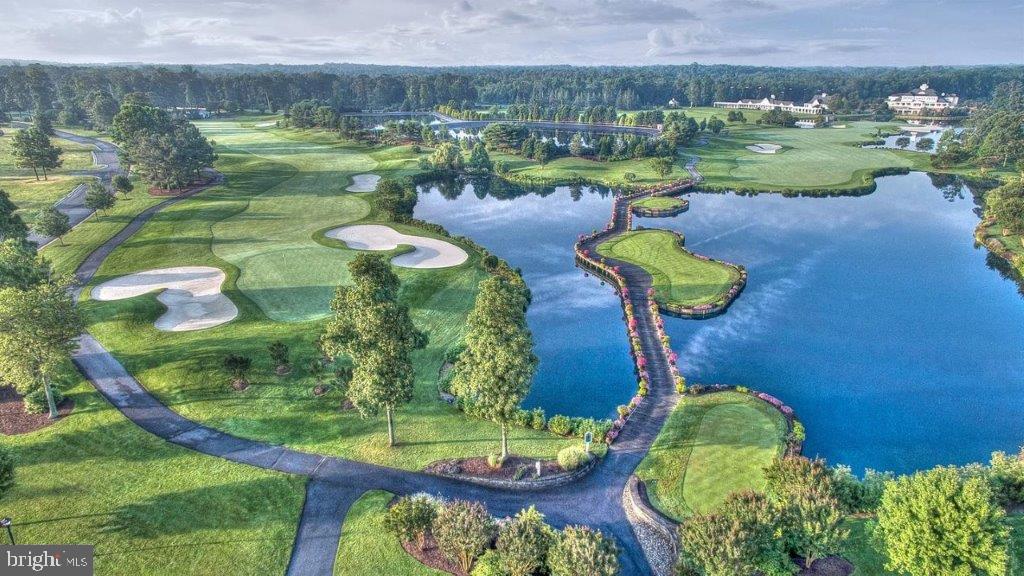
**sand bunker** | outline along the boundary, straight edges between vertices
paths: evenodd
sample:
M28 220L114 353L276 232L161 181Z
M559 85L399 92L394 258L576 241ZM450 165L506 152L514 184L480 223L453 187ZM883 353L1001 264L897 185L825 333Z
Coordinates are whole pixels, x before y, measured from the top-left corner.
M264 122L258 123L254 125L256 128L263 128L267 127L276 126L278 122L274 121L268 121Z
M353 176L353 184L346 189L348 192L369 192L374 191L381 176L374 174L361 174Z
M774 154L783 147L775 144L761 143L758 144L750 145L746 146L747 149L753 152L763 154Z
M354 225L334 229L326 233L328 237L343 241L352 249L380 251L396 249L399 245L411 245L415 249L411 252L399 255L392 259L392 263L398 266L410 268L440 268L454 266L465 262L469 256L462 248L443 240L403 234L387 226L379 225Z
M91 297L96 300L107 301L130 298L155 291L163 290L156 298L167 307L167 311L154 322L156 328L165 331L190 331L214 327L230 321L238 315L238 310L231 300L221 293L221 286L225 279L225 273L218 268L202 266L189 266L149 270L127 275L103 283L91 289Z

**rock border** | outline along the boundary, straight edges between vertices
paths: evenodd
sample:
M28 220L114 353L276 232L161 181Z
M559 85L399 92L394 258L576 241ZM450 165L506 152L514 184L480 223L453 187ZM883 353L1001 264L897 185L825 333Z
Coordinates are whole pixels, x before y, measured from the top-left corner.
M677 198L680 204L672 208L653 208L641 206L634 202L629 207L634 216L653 218L666 217L672 217L684 212L688 211L690 202L687 199Z

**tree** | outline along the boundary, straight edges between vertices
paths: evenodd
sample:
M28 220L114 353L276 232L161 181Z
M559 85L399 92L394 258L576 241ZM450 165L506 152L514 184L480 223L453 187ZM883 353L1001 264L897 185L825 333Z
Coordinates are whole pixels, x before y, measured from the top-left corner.
M486 149L483 143L478 141L474 146L471 153L470 158L467 164L467 169L472 172L483 173L487 173L491 171L493 166Z
M903 149L907 148L910 144L910 138L906 136L899 136L895 141L895 145L900 148Z
M544 140L538 142L535 144L533 158L539 162L541 166L545 166L547 162L554 158L555 152L554 143L550 140Z
M934 139L925 137L918 140L915 146L916 150L921 151L927 151L931 150L935 143Z
M424 496L406 496L401 498L388 509L384 522L385 528L394 534L404 542L411 542L415 540L421 551L426 547L426 538L437 515L437 507L434 502Z
M69 217L51 205L40 210L32 227L32 231L41 236L46 237L54 237L58 239L61 245L63 245L62 236L67 233L71 229Z
M658 157L651 159L650 164L652 168L661 178L665 178L670 175L674 167L673 159L669 157Z
M725 124L722 120L715 116L712 116L708 122L707 128L713 133L717 135L725 128Z
M77 348L76 339L84 328L68 289L71 280L64 278L44 281L25 290L13 286L0 289L0 372L4 381L12 383L23 395L42 387L49 407L49 417L54 420L58 415L50 379L67 364L71 353Z
M139 151L143 140L149 135L168 132L170 128L170 118L166 112L151 105L147 96L138 92L126 95L117 114L113 117L110 129L111 137L118 146L118 154L121 161L129 174L135 161L135 156Z
M4 445L0 445L0 501L6 493L13 487L15 480L15 463L13 454L10 448Z
M11 141L12 151L17 167L32 168L37 180L39 180L39 170L43 171L43 179L47 180L47 171L60 167L62 163L60 156L62 152L61 148L53 145L48 135L37 127L33 127L16 132Z
M339 286L331 304L333 317L328 323L321 337L322 349L333 359L344 353L350 357L354 365L352 379L349 386L348 397L363 416L373 416L384 410L387 421L389 446L395 446L393 415L395 407L412 399L414 372L410 355L412 351L426 346L426 336L413 325L406 306L398 302L399 280L383 256L363 253L358 255L349 265L353 285Z
M1005 513L994 503L991 489L983 479L976 477L964 480L954 467L941 467L900 478L887 484L878 512L878 525L875 533L888 555L887 569L916 576L930 576L940 574L1005 576L1008 557L1007 544L1010 530L1002 523Z
M86 111L93 128L100 130L104 130L110 127L114 117L119 110L119 106L116 100L105 90L95 90L88 95L86 102Z
M37 111L33 117L33 123L32 127L49 137L55 135L55 130L54 130L51 116L52 112Z
M35 247L31 244L18 239L9 239L0 243L0 288L13 287L23 290L27 290L51 278L51 270L49 262L37 254Z
M89 184L85 199L85 206L93 210L105 212L115 204L116 198L106 190L106 188L100 182L94 181Z
M552 576L615 576L619 573L618 547L612 539L604 536L601 532L585 526L569 526L564 529L548 552L548 566Z
M391 220L404 221L411 218L417 201L417 194L415 188L390 178L381 178L375 188L378 207L388 215Z
M532 336L526 325L525 314L527 303L524 286L514 284L501 276L492 276L481 282L474 307L467 320L466 348L457 360L451 390L472 405L475 412L499 424L501 429L501 459L508 457L508 423L519 414L520 403L528 392L538 360L532 351Z
M776 532L780 514L778 508L762 494L748 491L731 494L715 513L691 516L679 528L680 545L679 574L694 570L707 576L730 576L738 574L790 574L792 565Z
M251 358L244 356L231 353L224 357L222 364L232 377L232 385L237 389L243 389L248 386L246 375L250 369L252 364Z
M289 363L289 347L283 342L278 340L271 343L268 347L268 352L275 365L279 370L288 367Z
M448 171L457 171L461 169L463 161L460 149L454 142L441 142L435 148L430 158L431 165L437 170Z
M495 529L494 520L481 503L462 500L455 500L446 504L439 510L434 522L432 531L440 551L451 561L457 561L464 572L469 573L475 560L484 552L490 543Z
M0 241L12 239L20 240L24 240L28 233L28 228L20 216L16 213L17 207L10 199L7 193L2 189L0 189Z
M992 454L990 462L988 481L992 487L997 502L1002 505L1008 505L1024 502L1024 446L1017 454L1007 454L1000 451Z
M135 188L128 176L123 174L118 174L113 177L112 182L113 189L117 192L121 193L126 200L129 194Z
M572 137L569 143L569 154L575 157L579 157L583 155L585 149L582 134L577 132Z
M766 492L780 510L784 534L783 540L789 551L805 558L809 567L817 557L836 552L849 533L840 527L842 516L832 483L833 475L821 459L812 460L799 456L782 458L776 458L765 470Z
M530 508L521 510L513 520L501 526L496 544L496 548L500 554L501 565L510 576L529 576L545 564L547 553L554 540L553 530L545 523L543 515L532 506Z

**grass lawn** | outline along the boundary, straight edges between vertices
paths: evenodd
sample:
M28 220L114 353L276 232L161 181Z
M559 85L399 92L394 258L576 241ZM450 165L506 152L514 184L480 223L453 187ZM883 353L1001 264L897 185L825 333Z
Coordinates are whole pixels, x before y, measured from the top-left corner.
M305 478L266 471L193 452L150 435L125 418L83 381L70 392L77 406L71 415L42 430L18 436L0 436L0 443L13 448L17 462L15 488L0 501L0 511L14 519L14 534L19 543L79 543L96 545L96 574L215 574L229 567L232 574L283 574L288 562L304 497Z
M669 210L678 208L684 204L684 200L675 197L657 196L652 196L633 202L632 205L656 210Z
M728 391L698 396L683 396L635 473L646 483L652 504L671 517L681 519L692 514L706 512L721 504L729 493L747 489L763 489L763 469L776 456L782 454L787 427L782 415L761 401L746 394Z
M678 237L674 233L662 230L642 230L629 232L598 245L598 251L601 255L618 259L641 266L653 276L656 300L663 302L670 302L685 306L692 306L714 302L720 299L740 276L736 269L721 263L702 260L695 257L679 245Z
M89 329L153 394L186 417L239 436L408 469L418 469L437 459L481 455L497 450L499 434L495 424L467 418L438 399L436 380L446 350L460 338L479 283L486 275L475 252L464 265L438 270L395 269L403 281L402 300L409 305L414 322L429 334L428 348L415 352L416 382L413 402L398 409L396 420L399 448L387 448L383 418L361 419L355 412L338 410L342 399L336 391L317 399L310 394L315 382L305 368L323 324L335 286L348 280L347 263L359 252L316 239L324 230L349 223L381 220L372 209L372 194L345 193L352 175L365 172L385 174L407 172L417 156L407 149L381 151L339 141L333 134L276 129L249 129L232 120L197 123L218 145L218 167L227 177L226 183L162 211L104 262L95 282L146 269L185 265L210 265L226 271L224 292L240 310L238 319L209 330L176 333L156 331L153 322L165 309L152 295L112 302L82 301ZM515 453L536 457L552 457L572 440L533 430L513 430L511 442ZM253 358L252 387L241 393L232 390L220 362L227 353L240 353ZM274 375L266 346L277 339L290 346L296 370L284 378ZM423 229L401 229L429 237Z
M651 159L647 158L605 162L579 157L561 157L541 166L538 162L515 155L495 151L490 153L491 159L496 162L500 160L506 163L512 178L518 176L555 181L570 181L580 178L611 187L620 186L627 183L624 174L629 173L635 174L636 178L632 183L637 184L651 184L661 182L667 179L685 178L688 174L685 168L687 159L682 156L676 158L673 172L666 178L660 177L651 166Z
M52 138L54 144L64 149L62 167L50 173L47 180L37 180L31 169L16 167L11 148L12 136L20 130L16 128L3 128L4 133L0 138L0 188L5 190L19 209L19 213L26 222L30 224L39 209L53 204L68 194L79 183L88 182L92 178L70 175L72 171L88 169L92 167L92 146L79 144L58 138Z
M397 538L385 529L383 521L387 506L395 495L381 490L374 490L366 493L353 504L345 518L334 567L334 576L362 576L367 574L384 573L396 576L441 576L447 573L426 567L408 554L402 547Z

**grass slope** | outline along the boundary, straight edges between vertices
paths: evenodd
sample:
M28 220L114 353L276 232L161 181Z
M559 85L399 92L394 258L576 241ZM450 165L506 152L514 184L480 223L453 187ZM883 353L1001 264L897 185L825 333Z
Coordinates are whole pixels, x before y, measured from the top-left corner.
M358 576L379 573L384 569L387 574L397 576L440 576L447 573L432 569L422 564L409 555L394 536L385 529L383 520L388 504L395 495L381 490L373 490L364 494L350 508L344 521L333 572L335 576Z
M92 178L70 175L72 171L89 169L92 165L92 147L53 137L53 143L64 150L62 167L50 173L47 180L36 180L32 169L16 167L12 152L11 141L19 129L13 128L3 128L4 133L0 138L0 189L4 189L10 196L25 221L30 224L39 209L53 204L68 194L79 183L88 182Z
M196 453L155 438L126 419L87 384L81 382L70 394L77 406L71 415L40 431L11 437L0 436L0 442L13 449L18 463L15 488L0 501L4 515L12 517L18 543L79 543L96 545L96 574L214 574L229 567L232 574L285 573L304 497L304 478L261 470Z
M720 263L698 259L681 247L676 234L663 230L633 231L611 239L598 246L598 252L603 256L615 258L641 266L653 276L656 299L662 302L671 302L686 306L692 306L713 302L721 298L739 277L738 272L733 268Z
M707 512L723 502L727 495L738 490L763 488L763 468L783 450L787 425L780 413L749 395L735 392L719 392L707 395L683 397L667 421L636 473L646 483L652 504L671 517L681 519L694 513Z
M372 195L344 193L355 172L389 173L372 159L377 152L359 145L339 143L332 134L272 129L246 129L235 121L199 122L200 127L218 142L218 167L227 177L226 183L162 211L106 260L97 275L96 283L139 270L180 265L210 265L228 273L223 291L239 307L240 315L235 321L210 330L174 333L160 332L151 325L164 309L153 295L113 302L83 301L89 329L153 393L184 416L240 436L407 469L418 469L437 459L487 454L498 447L498 430L493 423L469 419L437 399L436 378L446 349L460 338L480 280L486 276L475 253L464 265L440 270L395 269L403 281L402 300L409 305L414 322L429 334L428 348L415 352L416 382L413 402L399 409L396 422L400 447L387 448L384 421L339 410L341 396L312 397L314 382L305 369L305 362L316 354L314 347L335 284L348 280L345 265L359 252L342 247L319 244L317 237L324 229L357 221L373 221ZM552 457L570 441L542 432L514 429L511 441L514 452L535 457ZM230 352L253 358L252 387L241 393L231 390L220 362ZM275 376L265 347L278 338L290 346L296 369L286 377ZM401 150L384 153L386 165L397 171L408 170L416 155Z

